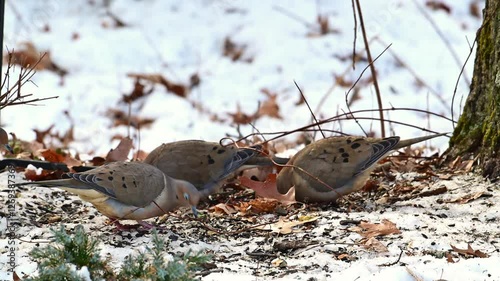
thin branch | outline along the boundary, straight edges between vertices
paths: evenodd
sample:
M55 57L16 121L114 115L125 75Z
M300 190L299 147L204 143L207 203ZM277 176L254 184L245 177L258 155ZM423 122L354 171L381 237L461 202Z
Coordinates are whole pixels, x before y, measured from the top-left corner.
M306 98L298 84L297 84L295 80L294 79L294 83L302 97L302 98L306 104L312 116L312 117L317 124L318 122L318 121L308 102ZM327 138L326 137L319 124L318 123L318 128L321 133L323 137L323 138Z
M348 100L348 96L350 92L351 92L362 77L365 71L387 51L392 45L391 43L390 45L385 48L377 57L366 66L358 77L358 78L348 91L345 96L345 99L346 105L350 113L352 114ZM379 107L379 111L381 118L380 120L383 125L383 122L384 124L383 119L382 107ZM360 125L358 122L358 126L364 131ZM385 135L385 133L383 133L382 136L383 138Z
M351 0L352 6L353 15L354 23L354 31L353 48L353 55L352 53L353 59L352 67L354 71L355 69L355 61L356 49L357 31L357 21L355 5L354 0Z
M356 4L358 12L359 19L366 51L369 64L372 75L374 88L376 93L378 105L380 110L382 107L382 102L380 90L378 84L376 72L371 55L369 44L367 37L361 8L359 1L360 0L356 0ZM381 130L382 137L385 137L385 128L383 111L379 111Z
M460 79L467 63L472 54L473 50L474 47L477 41L477 35L475 39L473 42L472 46L469 45L470 47L469 53L462 67L457 79L454 90L452 98L451 107L451 119L454 120L454 102L458 86ZM452 122L453 128L454 130L455 128L455 123Z

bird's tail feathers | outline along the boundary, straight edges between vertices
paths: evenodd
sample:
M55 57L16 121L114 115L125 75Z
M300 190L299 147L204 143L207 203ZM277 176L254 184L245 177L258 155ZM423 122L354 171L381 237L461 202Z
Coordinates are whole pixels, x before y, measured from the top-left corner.
M424 136L410 139L402 140L394 147L395 150L401 148L409 146L413 144L428 140L434 138L441 136L447 135L449 133L439 133L441 134L436 134L428 136Z

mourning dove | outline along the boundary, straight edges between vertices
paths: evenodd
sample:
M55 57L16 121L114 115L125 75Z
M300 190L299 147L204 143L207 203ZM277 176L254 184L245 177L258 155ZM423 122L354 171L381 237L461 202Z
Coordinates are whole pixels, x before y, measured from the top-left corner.
M341 196L359 190L363 186L378 161L394 150L446 134L438 134L434 135L399 141L400 137L376 138L370 138L353 136L324 138L307 146L292 157L285 167L279 173L277 179L277 188L280 193L285 194L291 187L295 187L296 200L304 202L328 202L336 200Z
M2 128L0 128L0 145L1 145L12 154L14 154L14 152L10 145L8 143L8 135L6 131Z
M241 170L261 166L268 166L273 165L273 160L279 164L283 164L287 163L289 159L275 157L271 159L267 157L259 155L260 146L255 146L248 148L239 148L234 145L222 146L218 143L199 140L186 140L175 142L162 144L151 152L143 162L157 167L167 175L179 179L188 181L200 190L209 189L213 190L212 186L217 185L227 178Z
M147 229L151 226L141 220L158 216L182 206L190 206L196 216L196 206L201 197L208 195L209 190L205 190L206 193L200 192L189 182L172 178L164 174L156 167L140 162L113 162L82 173L63 173L63 179L22 183L17 185L34 184L60 188L78 195L83 200L91 203L100 212L114 221L123 219L136 220Z

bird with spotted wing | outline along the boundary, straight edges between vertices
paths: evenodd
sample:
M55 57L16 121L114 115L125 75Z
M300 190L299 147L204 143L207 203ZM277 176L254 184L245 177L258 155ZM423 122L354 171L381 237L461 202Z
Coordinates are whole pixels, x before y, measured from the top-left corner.
M433 138L445 135L446 134L437 134L405 140L401 140L397 136L385 138L372 138L352 136L325 138L308 145L292 157L285 167L279 173L277 179L277 186L279 193L286 194L290 188L295 187L295 200L305 202L331 202L346 194L356 191L362 188L378 161L388 155L391 151Z
M215 190L214 186L218 187L224 180L242 170L262 166L272 166L274 161L279 164L285 164L290 159L275 157L271 158L259 155L262 147L258 145L247 148L240 148L234 145L223 146L218 143L199 140L186 140L162 144L151 152L143 162L154 166L160 169L165 174L175 178L188 181L194 185L198 190Z
M154 166L140 162L113 162L82 173L63 173L63 179L28 182L17 184L22 185L33 184L51 187L57 187L77 195L83 200L89 202L100 212L112 220L118 227L122 226L117 220L135 220L147 229L152 226L142 220L162 215L183 206L190 206L196 216L196 207L201 197L207 196L212 190L199 191L188 181L176 179L168 176Z

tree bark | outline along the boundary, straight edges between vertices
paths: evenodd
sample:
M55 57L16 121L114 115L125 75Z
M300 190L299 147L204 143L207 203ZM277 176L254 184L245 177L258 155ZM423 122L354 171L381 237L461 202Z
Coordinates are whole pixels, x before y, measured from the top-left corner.
M448 154L454 157L459 155L467 157L474 156L479 156L482 175L496 181L500 176L500 0L486 0L486 6L483 12L484 18L483 23L477 34L477 48L471 90L465 104L463 113L458 122L450 142L450 147Z

